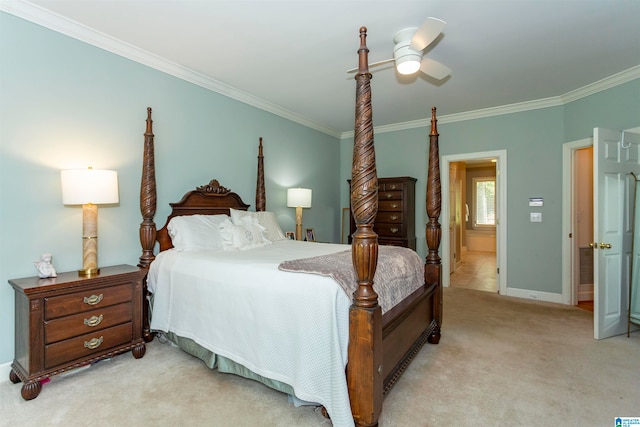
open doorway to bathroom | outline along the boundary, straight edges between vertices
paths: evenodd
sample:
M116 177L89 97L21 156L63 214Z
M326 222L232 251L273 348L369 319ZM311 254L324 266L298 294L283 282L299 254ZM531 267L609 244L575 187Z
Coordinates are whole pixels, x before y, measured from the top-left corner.
M506 150L442 156L442 238L441 253L443 272L443 286L452 286L506 294L506 254L504 250L506 243Z
M493 292L497 292L496 251L496 158L483 158L449 163L450 220L449 224L450 236L450 286Z

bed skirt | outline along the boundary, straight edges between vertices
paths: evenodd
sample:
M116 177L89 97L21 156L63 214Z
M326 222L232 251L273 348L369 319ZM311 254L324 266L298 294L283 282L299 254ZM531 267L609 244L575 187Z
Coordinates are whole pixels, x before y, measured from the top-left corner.
M223 356L218 355L201 346L194 341L188 338L181 337L171 332L167 333L163 333L158 332L160 340L163 341L160 337L164 337L169 341L187 353L203 361L208 368L212 369L216 369L220 372L234 374L246 378L257 381L271 388L289 395L295 397L294 390L290 385L257 374L240 364ZM303 403L300 399L295 398L294 403L298 406Z

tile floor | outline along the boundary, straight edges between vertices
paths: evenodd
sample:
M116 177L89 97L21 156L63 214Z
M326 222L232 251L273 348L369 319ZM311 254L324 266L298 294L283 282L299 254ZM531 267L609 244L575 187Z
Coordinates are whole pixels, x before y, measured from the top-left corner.
M450 286L492 292L498 292L498 288L496 270L496 252L470 251L463 251L460 265L450 276Z

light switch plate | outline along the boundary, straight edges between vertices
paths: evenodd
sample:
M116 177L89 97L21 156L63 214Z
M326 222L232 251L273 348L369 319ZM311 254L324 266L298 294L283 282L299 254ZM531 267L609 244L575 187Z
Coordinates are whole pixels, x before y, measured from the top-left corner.
M531 212L530 215L530 222L542 222L542 213L535 212Z

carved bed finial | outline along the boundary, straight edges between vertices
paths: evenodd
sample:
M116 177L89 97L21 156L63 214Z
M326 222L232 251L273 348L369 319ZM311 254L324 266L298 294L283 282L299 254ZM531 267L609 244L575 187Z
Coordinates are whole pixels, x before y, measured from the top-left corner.
M196 188L198 191L202 191L206 193L223 194L229 193L231 191L225 187L221 186L218 181L219 180L213 179L207 184L200 186Z
M372 77L368 69L368 53L369 51L366 45L367 29L364 25L359 29L360 35L360 46L358 50L359 60L359 69L357 74L355 78L357 79L359 74L368 74L368 78L371 79Z
M149 106L147 110L146 129L144 135L144 141L143 162L140 195L140 209L143 221L140 225L139 231L142 250L138 266L142 268L147 268L155 257L153 251L156 240L156 225L154 221L157 200L156 187L154 157L154 136L152 128L152 110Z
M366 38L366 27L360 27L359 71L356 77L356 115L355 119L351 190L351 203L354 220L357 228L352 241L354 265L358 279L358 288L354 294L354 305L371 308L378 305L378 297L373 288L373 278L376 270L378 250L377 234L373 230L373 224L378 210L378 184L375 160L374 135L373 131L370 81L371 75L368 71L368 49L365 44Z
M429 343L438 343L440 338L441 330L443 307L443 299L441 281L441 259L438 253L441 240L441 226L438 221L441 211L441 185L439 161L439 135L437 129L436 108L432 107L431 130L429 137L429 159L426 196L426 208L429 219L425 231L428 250L425 265L425 285L430 286L434 285L437 287L434 296L434 317L437 324L435 329L428 339Z
M259 139L258 161L257 176L256 199L256 211L266 211L266 196L264 174L264 158L263 153L262 136Z

